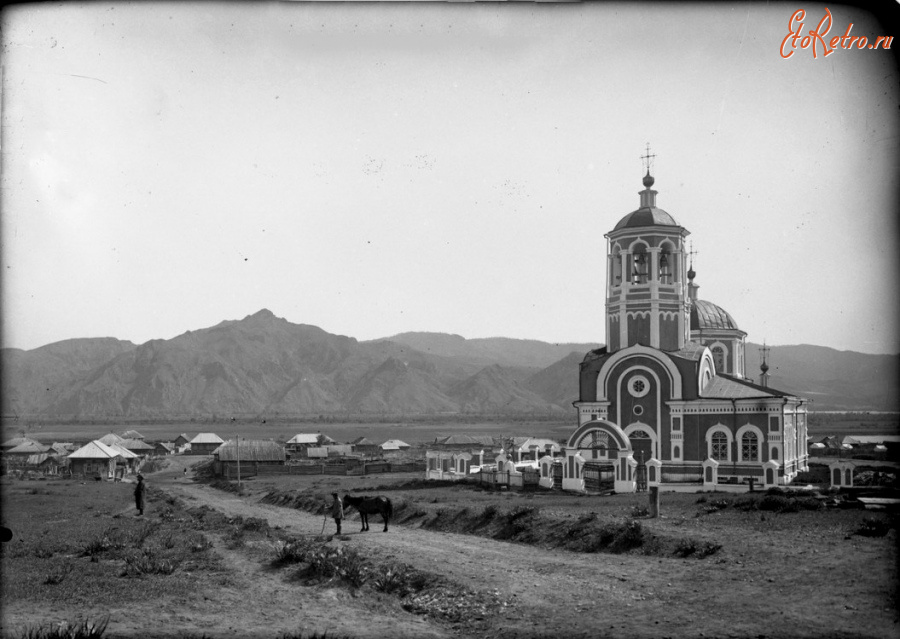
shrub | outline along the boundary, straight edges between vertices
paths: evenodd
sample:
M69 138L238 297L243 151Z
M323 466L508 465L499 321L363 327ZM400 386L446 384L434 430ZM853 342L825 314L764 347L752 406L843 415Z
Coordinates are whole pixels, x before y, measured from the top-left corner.
M144 543L153 533L158 528L158 524L148 522L131 532L130 536L130 540L136 548L142 547Z
M368 580L369 572L364 559L356 550L350 549L338 549L337 556L335 560L336 570L338 577L355 588L359 588Z
M109 618L108 616L98 622L84 620L75 623L63 622L32 627L25 630L19 639L100 639L104 633L108 624Z
M57 585L63 582L69 574L73 570L73 566L69 563L64 563L48 574L43 583L46 585Z
M481 523L487 523L491 521L497 516L498 510L495 505L492 504L484 507L478 518Z
M389 594L399 590L405 585L405 572L401 566L388 567L382 572L373 578L372 583L376 590Z
M610 547L611 552L625 552L633 548L640 547L643 543L643 529L640 522L632 520L616 527Z
M673 554L679 557L683 557L694 556L698 558L702 558L716 553L722 548L721 544L716 544L709 542L700 542L694 539L685 539L680 541Z
M868 537L884 537L889 531L891 527L890 522L880 519L865 517L860 526L855 532L855 534Z
M170 559L157 556L156 552L149 548L139 553L128 555L125 558L126 565L123 576L136 576L150 574L170 575L176 570L177 564Z
M283 542L277 542L274 547L275 549L275 556L272 563L276 565L299 563L306 561L311 550L311 546L307 541L295 539Z
M396 592L401 599L412 593L419 592L435 582L438 578L419 571L409 565L400 563L392 566L381 566L378 573L372 579L372 584L376 590L390 594Z
M631 509L631 517L645 517L649 515L649 510L648 506L644 505L634 505Z
M191 537L189 544L190 546L191 552L202 552L212 547L212 543L206 536L201 533L199 533Z

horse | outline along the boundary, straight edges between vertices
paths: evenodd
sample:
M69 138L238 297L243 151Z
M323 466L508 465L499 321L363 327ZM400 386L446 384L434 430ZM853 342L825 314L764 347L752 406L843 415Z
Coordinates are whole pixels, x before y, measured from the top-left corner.
M384 527L383 532L388 532L388 522L393 514L393 508L390 499L382 496L374 497L356 497L348 494L344 496L343 501L344 507L352 506L356 508L359 512L362 524L361 532L369 531L368 520L368 514L380 514L384 521Z

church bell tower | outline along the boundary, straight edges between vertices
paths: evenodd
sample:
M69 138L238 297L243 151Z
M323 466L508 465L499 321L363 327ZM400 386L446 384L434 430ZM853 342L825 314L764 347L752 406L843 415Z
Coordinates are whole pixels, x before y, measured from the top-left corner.
M679 351L690 338L690 300L687 294L687 286L685 238L690 233L678 224L671 215L656 206L657 191L651 189L655 181L650 172L650 149L645 156L646 173L643 179L644 189L639 192L641 207L622 218L611 232L605 235L608 241L608 274L606 308L606 331L608 352L639 344L666 351Z

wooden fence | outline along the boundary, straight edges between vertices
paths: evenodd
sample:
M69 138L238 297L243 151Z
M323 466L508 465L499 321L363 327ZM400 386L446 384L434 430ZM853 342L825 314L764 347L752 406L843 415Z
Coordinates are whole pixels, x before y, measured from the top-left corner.
M411 462L401 463L379 462L360 464L356 463L344 464L331 463L270 465L257 465L250 462L241 465L240 472L241 479L262 475L323 475L356 476L380 473L425 472L425 462ZM215 469L217 474L228 479L238 479L236 465L217 463L219 467Z

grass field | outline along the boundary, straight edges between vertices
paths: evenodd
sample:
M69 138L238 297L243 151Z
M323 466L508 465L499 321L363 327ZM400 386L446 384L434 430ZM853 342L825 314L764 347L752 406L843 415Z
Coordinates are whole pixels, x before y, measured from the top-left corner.
M278 637L299 618L331 631L328 636L377 637L387 627L397 636L538 637L567 624L573 636L595 636L604 627L614 636L731 637L890 637L897 623L897 513L824 506L835 495L753 493L662 493L660 518L647 518L648 495L587 496L546 491L532 493L494 492L470 485L423 481L420 474L342 476L262 476L240 483L216 482L217 490L183 479L179 464L198 462L174 457L169 468L151 477L148 517L134 517L130 484L68 480L40 481L2 480L4 525L13 528L15 539L2 547L4 635L19 639L26 628L40 622L95 621L111 616L107 637L215 637L238 636ZM308 511L316 534L331 492L389 496L396 510L390 534L382 535L380 517L371 517L372 532L358 538L358 517L349 517L345 541L316 545L314 538L298 536L282 524ZM448 579L448 560L485 552L458 573L468 583L502 583L496 590L477 591ZM585 587L632 608L628 615L600 607ZM532 630L518 635L503 612L518 601L508 614ZM343 611L340 628L330 622L335 605ZM587 570L574 580L575 565Z

